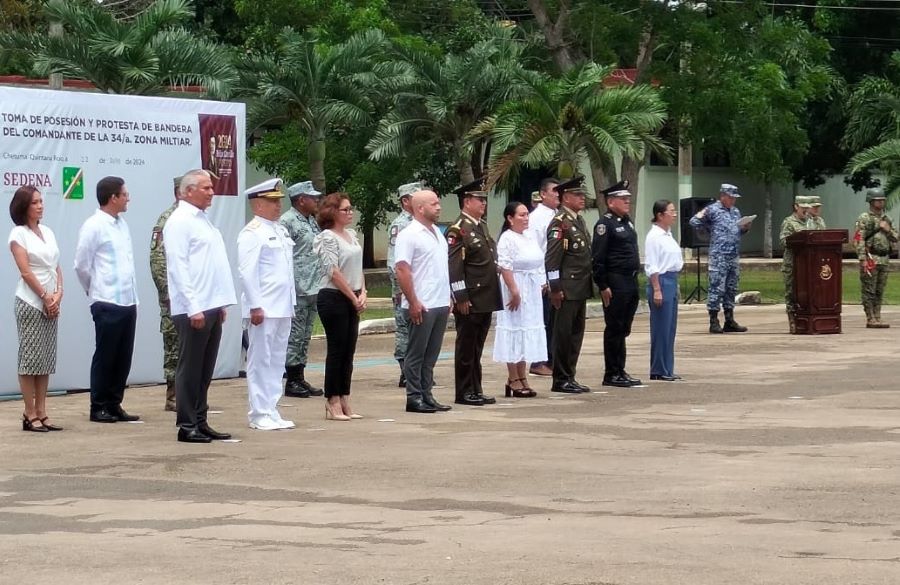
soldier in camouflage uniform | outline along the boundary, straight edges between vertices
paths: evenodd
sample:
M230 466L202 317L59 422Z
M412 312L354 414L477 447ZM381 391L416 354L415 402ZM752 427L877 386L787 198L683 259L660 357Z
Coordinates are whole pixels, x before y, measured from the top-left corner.
M413 221L413 217L410 211L411 195L415 192L425 188L423 182L417 182L401 185L398 189L398 195L401 208L401 212L389 226L389 241L387 251L387 268L391 286L395 324L395 347L394 356L398 363L401 371L398 387L406 387L406 381L403 371L410 326L408 314L404 314L401 305L401 298L402 294L394 270L394 254L397 235Z
M313 240L320 230L315 218L321 193L315 190L310 180L292 185L287 189L292 208L281 216L280 222L287 230L295 244L293 250L294 275L296 291L295 313L292 321L286 359L287 382L285 388L285 396L304 398L311 396L321 396L324 391L309 384L305 379L305 368L307 361L308 347L316 314L316 300L322 277L321 261L313 252Z
M707 305L710 320L709 333L738 332L746 332L747 328L739 325L734 319L733 312L740 274L739 252L741 236L749 230L751 224L739 225L740 211L735 206L735 199L741 197L738 188L730 184L722 184L720 188L719 201L705 207L690 219L690 225L695 228L704 228L710 232L710 243L708 256L709 290ZM719 324L718 317L720 306L724 308L725 319L724 328Z
M860 278L862 286L862 302L867 321L866 328L886 328L890 326L881 321L881 309L882 299L888 276L889 260L892 244L898 241L898 232L893 228L891 219L884 211L886 199L883 189L877 188L867 190L866 199L870 206L868 211L860 215L856 223L856 231L853 239L860 263Z
M786 310L789 322L790 333L795 333L795 302L793 286L794 261L793 250L786 246L786 239L791 235L800 231L811 229L810 225L815 225L807 218L811 205L810 197L798 196L794 200L793 213L785 218L782 223L780 233L780 241L783 248L783 257L782 270L784 281Z
M167 281L167 269L165 251L163 239L163 229L167 220L176 207L178 202L181 177L175 177L174 182L174 194L175 200L172 205L161 214L153 228L150 246L150 265L151 275L158 292L158 298L160 309L160 331L163 337L164 349L164 372L167 388L166 392L165 411L176 411L175 394L175 371L178 359L178 337L171 317Z
M808 210L807 219L808 229L817 230L823 230L827 229L826 223L820 214L822 205L820 196L808 196L810 207Z

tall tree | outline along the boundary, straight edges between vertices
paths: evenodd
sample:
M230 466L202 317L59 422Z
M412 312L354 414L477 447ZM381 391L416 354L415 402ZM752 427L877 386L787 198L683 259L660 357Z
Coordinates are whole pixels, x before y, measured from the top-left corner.
M23 54L33 61L35 75L44 76L54 73L91 82L100 90L108 93L154 95L166 93L172 86L201 85L212 97L226 97L237 79L227 53L222 47L198 38L182 26L194 17L189 0L157 0L134 18L120 20L99 4L50 0L45 7L46 19L64 24L65 35L56 37L33 31L7 31L0 34L0 48Z

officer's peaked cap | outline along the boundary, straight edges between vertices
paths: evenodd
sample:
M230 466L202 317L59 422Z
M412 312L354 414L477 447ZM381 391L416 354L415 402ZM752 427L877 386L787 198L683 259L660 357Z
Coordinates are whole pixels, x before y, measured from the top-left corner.
M257 198L276 199L284 198L283 181L278 178L274 178L263 182L246 190L245 194L248 200Z
M486 190L486 177L482 177L467 184L460 186L453 190L461 200L467 196L473 196L487 199L488 193Z
M566 181L559 183L554 189L560 196L566 192L571 192L576 194L587 195L587 191L584 185L584 176L578 175Z
M628 190L629 182L627 179L619 182L601 191L605 198L616 197L629 197L633 194Z

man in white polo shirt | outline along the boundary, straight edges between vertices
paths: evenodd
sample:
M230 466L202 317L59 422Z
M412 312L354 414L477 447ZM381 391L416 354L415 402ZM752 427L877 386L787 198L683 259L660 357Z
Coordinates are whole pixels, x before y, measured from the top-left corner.
M215 365L227 306L237 303L231 271L222 235L206 214L214 195L213 185L209 173L203 170L192 170L183 176L180 189L181 199L163 229L163 235L166 246L167 277L172 317L178 335L179 355L175 381L178 442L207 443L213 440L231 439L230 434L214 431L207 423L207 396Z
M550 223L556 214L559 206L559 195L555 189L560 181L551 177L541 180L539 193L540 202L530 213L528 230L540 246L542 251L546 254L547 242L547 231ZM544 362L531 364L529 372L534 375L547 376L552 376L552 345L553 311L549 298L549 287L545 286L542 291L543 306L548 360Z
M132 422L140 418L125 412L121 406L132 360L136 325L138 296L136 286L133 251L129 228L121 214L127 210L129 195L123 179L109 175L97 183L97 197L100 208L81 226L76 247L74 268L80 283L91 301L91 312L95 326L95 350L90 367L90 421L99 423Z
M401 305L410 322L408 345L404 365L407 399L406 412L430 413L452 409L436 401L433 395L433 370L440 352L448 318L451 295L449 283L448 244L435 225L440 215L440 202L436 192L428 190L419 190L412 194L410 208L414 221L397 235L394 254L396 279L403 294Z

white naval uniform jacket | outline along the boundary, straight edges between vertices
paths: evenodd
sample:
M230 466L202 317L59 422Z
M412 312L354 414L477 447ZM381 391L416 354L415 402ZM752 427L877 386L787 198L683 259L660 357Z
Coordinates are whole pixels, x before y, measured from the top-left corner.
M237 238L239 274L242 285L241 301L243 318L249 318L251 309L262 308L266 318L289 318L293 316L296 297L293 273L293 242L284 226L277 222L255 216L240 232Z

